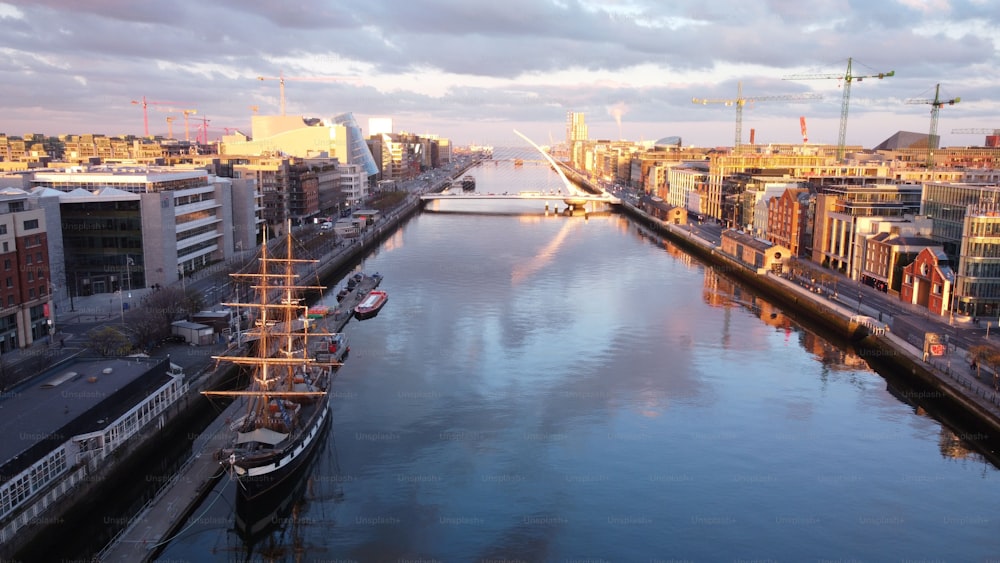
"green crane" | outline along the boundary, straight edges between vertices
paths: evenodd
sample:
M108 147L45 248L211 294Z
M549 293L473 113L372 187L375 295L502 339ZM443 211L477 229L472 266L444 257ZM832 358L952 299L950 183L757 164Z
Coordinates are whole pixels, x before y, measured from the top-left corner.
M840 125L837 150L837 159L842 162L845 156L846 134L847 121L849 109L851 86L854 81L860 82L865 78L874 78L881 79L894 76L895 71L882 72L869 75L858 75L852 73L852 59L848 57L846 73L842 74L808 74L792 75L784 77L785 80L824 79L836 79L844 81Z
M931 168L934 166L933 153L938 148L939 138L937 133L940 108L945 105L953 105L960 102L960 97L944 100L940 99L940 83L935 86L935 95L933 99L909 99L904 102L908 104L931 104L931 119L928 143L927 167Z

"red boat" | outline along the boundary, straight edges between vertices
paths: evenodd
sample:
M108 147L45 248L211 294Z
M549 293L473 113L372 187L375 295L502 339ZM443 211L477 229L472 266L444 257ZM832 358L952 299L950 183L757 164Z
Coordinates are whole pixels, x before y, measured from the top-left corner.
M380 310L387 301L388 297L386 291L372 290L354 309L354 315L359 320L369 319L377 315Z

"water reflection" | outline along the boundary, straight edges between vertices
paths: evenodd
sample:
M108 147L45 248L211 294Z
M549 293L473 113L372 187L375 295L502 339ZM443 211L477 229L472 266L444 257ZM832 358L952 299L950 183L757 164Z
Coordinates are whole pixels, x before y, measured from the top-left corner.
M235 495L234 525L229 534L231 544L227 550L234 555L234 560L246 561L275 560L282 561L296 559L311 549L306 531L311 528L322 528L336 523L318 521L315 511L310 510L310 505L317 503L333 505L343 500L343 483L345 479L340 470L334 433L330 429L331 423L328 419L319 437L319 446L312 458L304 465L285 484L249 501L241 495Z

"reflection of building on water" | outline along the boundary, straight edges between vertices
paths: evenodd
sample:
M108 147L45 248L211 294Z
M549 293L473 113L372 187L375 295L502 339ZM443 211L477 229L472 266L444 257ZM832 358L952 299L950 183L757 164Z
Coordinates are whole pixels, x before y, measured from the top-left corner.
M705 267L703 301L710 306L728 308L739 306L750 311L767 325L779 329L784 329L789 337L795 332L802 347L819 359L825 365L835 370L870 370L866 361L852 351L844 350L820 337L810 332L795 328L794 324L782 310L771 303L757 296L729 278L719 274L715 269Z
M806 331L802 331L800 339L801 346L820 360L822 364L834 370L858 371L856 370L871 371L867 361L852 351L842 349L813 333Z
M957 435L946 427L941 425L939 439L939 448L941 453L944 457L958 459L972 459L981 458L980 455L966 447L961 437Z

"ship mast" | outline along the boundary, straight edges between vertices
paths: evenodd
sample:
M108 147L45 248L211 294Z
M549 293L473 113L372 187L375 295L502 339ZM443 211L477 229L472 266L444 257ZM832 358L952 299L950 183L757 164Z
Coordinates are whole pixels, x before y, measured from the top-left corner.
M295 265L317 263L317 259L293 259L293 240L290 221L287 228L285 257L270 257L266 237L261 247L259 272L229 274L234 278L245 278L255 281L250 287L260 298L254 303L222 303L226 306L257 311L255 326L246 336L257 336L257 350L254 356L226 355L212 357L217 360L250 367L253 371L249 389L245 391L204 391L204 395L249 396L247 423L258 422L267 418L269 405L272 398L280 400L285 397L325 394L319 391L293 391L296 368L306 368L311 365L328 365L308 357L308 310L302 292L308 290L324 291L325 287L320 285L298 285ZM304 324L302 333L295 331L301 314Z

